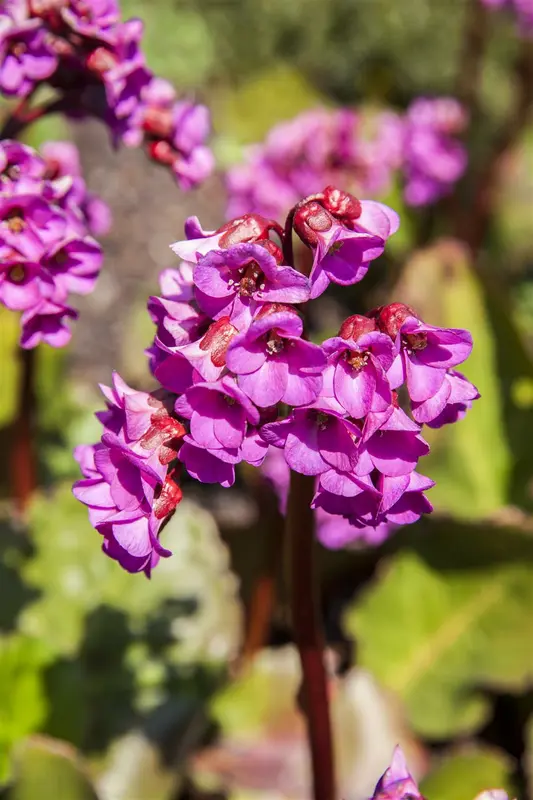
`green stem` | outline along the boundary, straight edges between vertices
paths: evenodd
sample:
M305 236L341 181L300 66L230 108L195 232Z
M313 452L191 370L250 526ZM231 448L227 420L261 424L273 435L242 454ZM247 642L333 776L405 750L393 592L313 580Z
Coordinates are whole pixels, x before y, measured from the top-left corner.
M320 621L317 582L315 578L314 559L315 540L314 531L314 512L310 506L314 493L314 478L291 471L290 489L287 514L287 527L286 532L290 555L291 599L293 634L300 658L302 670L302 694L312 766L314 800L335 800L335 783L332 734L329 707L328 686L324 662L324 642Z

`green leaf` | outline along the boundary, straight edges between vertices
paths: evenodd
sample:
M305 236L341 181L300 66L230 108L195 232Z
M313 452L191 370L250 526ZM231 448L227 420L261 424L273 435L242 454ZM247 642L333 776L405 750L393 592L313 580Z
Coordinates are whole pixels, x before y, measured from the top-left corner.
M518 691L527 687L533 668L533 640L523 632L529 629L533 611L533 541L529 535L514 530L482 525L463 525L440 522L417 526L417 530L403 533L408 545L392 559L346 615L346 629L357 641L360 662L403 701L410 723L418 733L428 737L443 738L476 730L488 717L490 704L481 687L490 687L505 691Z
M17 392L19 373L19 366L17 358L17 346L20 330L19 315L0 305L0 384L1 388L0 397L0 428L10 423L14 417L17 406Z
M324 100L299 72L287 65L279 63L267 70L255 75L236 89L223 95L221 99L215 96L214 117L217 127L225 132L225 136L235 139L242 144L253 143L262 140L273 125L284 120L290 119L308 108L324 104Z
M484 747L469 747L456 753L448 754L430 773L421 783L420 787L424 796L438 800L471 800L484 790L497 788L501 788L511 792L511 783L512 761L509 756L501 751Z
M12 635L0 638L0 781L5 779L9 774L10 764L9 758L12 747L22 737L37 730L45 718L47 706L43 688L42 671L47 661L45 650L40 642L20 635Z
M67 800L99 800L96 793L76 751L64 742L42 737L34 737L24 744L17 755L15 763L15 782L8 794L8 800L34 800L38 798L55 798Z
M43 639L54 653L65 655L75 654L84 631L84 621L87 614L103 605L124 612L131 626L138 629L170 599L198 598L198 612L192 616L174 619L172 629L179 659L193 661L197 658L222 662L237 646L240 628L240 609L237 599L237 585L228 568L228 557L210 513L184 501L162 534L163 543L175 552L173 557L161 560L150 582L142 575L131 575L101 553L101 537L89 524L86 508L73 497L69 483L60 487L51 498L38 496L32 505L30 519L32 540L37 548L36 555L24 565L23 575L31 587L42 590L42 595L22 612L19 625L23 631ZM211 590L205 593L206 584Z
M478 388L482 397L464 419L455 425L424 433L432 447L432 453L420 465L421 470L438 483L431 493L431 499L437 509L448 511L459 517L474 518L490 514L509 503L514 454L507 435L508 413L502 393L503 371L510 371L512 355L504 362L498 357L503 325L512 326L504 310L500 310L499 319L495 321L489 308L485 287L473 270L460 243L443 240L435 246L418 253L406 267L394 292L394 299L412 305L430 324L470 329L474 343L472 355L460 369ZM529 374L532 368L530 362L520 365L520 375Z

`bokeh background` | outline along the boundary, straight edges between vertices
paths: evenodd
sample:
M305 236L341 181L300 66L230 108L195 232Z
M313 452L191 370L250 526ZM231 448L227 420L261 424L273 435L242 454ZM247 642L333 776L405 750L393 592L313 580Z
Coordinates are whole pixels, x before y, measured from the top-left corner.
M147 25L145 48L151 69L212 108L218 173L197 191L182 195L169 176L136 151L112 152L104 129L89 122L68 129L55 119L33 130L31 142L70 136L80 147L88 184L110 204L115 222L104 242L105 264L95 292L83 299L71 346L63 352L40 348L38 370L40 492L32 502L28 528L10 513L7 451L16 401L18 324L0 308L0 779L5 796L18 799L183 800L308 797L308 768L302 718L297 708L298 660L290 639L283 560L277 564L276 600L265 647L244 661L240 658L255 585L269 568L281 527L272 499L263 497L249 476L231 490L191 486L164 536L175 555L157 568L151 581L127 574L101 554L99 538L69 490L78 470L71 454L73 445L98 439L98 382L108 383L113 368L139 389L152 386L142 353L154 335L145 300L157 290L157 272L176 263L168 244L181 237L184 218L195 213L209 230L223 223L226 203L223 170L242 160L246 145L262 140L272 125L316 105L404 109L417 95L453 95L463 83L460 67L469 2L461 0L175 0L123 0L123 15L142 15ZM397 534L377 550L320 551L324 619L334 673L331 689L340 783L345 800L367 797L399 740L426 795L441 800L470 800L480 790L495 784L522 798L533 795L533 161L533 127L526 123L504 155L493 215L475 254L459 239L446 202L430 210L407 210L396 187L385 200L402 214L402 228L376 267L367 301L391 297L414 305L431 323L471 328L476 346L465 371L483 395L465 422L433 433L424 472L436 480L434 517ZM511 16L487 17L487 50L468 139L472 175L490 159L492 143L512 111L516 91L515 62L522 45ZM328 335L346 315L361 310L359 289L352 287L318 302L315 324ZM461 230L468 231L469 182L460 186Z

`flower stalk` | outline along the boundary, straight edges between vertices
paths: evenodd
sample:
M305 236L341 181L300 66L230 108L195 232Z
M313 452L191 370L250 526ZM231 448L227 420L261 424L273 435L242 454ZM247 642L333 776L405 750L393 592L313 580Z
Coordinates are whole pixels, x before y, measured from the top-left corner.
M17 415L13 429L13 442L11 453L12 493L18 513L24 513L37 483L37 468L34 443L35 403L35 385L36 355L35 350L19 348L20 372L18 395Z
M324 641L320 621L319 601L314 559L315 544L314 525L314 513L310 506L314 493L314 478L291 471L290 487L286 525L286 536L289 548L291 584L291 607L294 639L298 650L302 669L302 697L311 757L314 800L335 800L335 782L332 737L327 680L324 662Z

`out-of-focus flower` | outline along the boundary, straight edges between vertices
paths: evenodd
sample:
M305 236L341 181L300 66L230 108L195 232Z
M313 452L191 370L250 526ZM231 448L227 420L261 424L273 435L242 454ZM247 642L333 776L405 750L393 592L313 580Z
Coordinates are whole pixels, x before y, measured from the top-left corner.
M71 335L67 322L78 315L70 305L71 294L85 295L93 290L102 262L101 247L89 234L94 216L90 209L96 202L100 209L98 219L101 230L105 205L87 190L79 171L79 160L75 146L62 142L44 144L44 159L35 150L7 139L0 144L0 163L2 194L0 198L0 301L9 309L23 312L21 319L21 345L26 348L32 348L42 341L59 348L68 343Z

